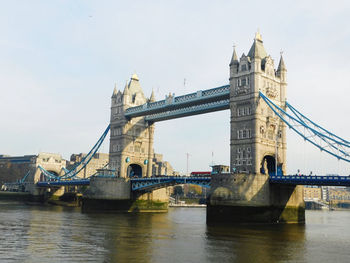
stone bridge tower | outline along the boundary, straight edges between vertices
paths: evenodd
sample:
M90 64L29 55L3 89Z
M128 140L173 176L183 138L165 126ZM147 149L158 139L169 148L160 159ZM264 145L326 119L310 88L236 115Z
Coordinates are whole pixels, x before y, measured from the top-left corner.
M286 172L286 127L267 105L259 95L260 91L281 108L285 108L286 94L286 68L282 56L276 71L273 59L266 53L261 36L258 32L247 55L243 54L239 60L234 50L230 66L230 99L231 121L231 152L230 161L232 173L212 175L210 192L207 204L207 222L254 223L303 223L305 219L305 207L303 199L303 186L281 185L270 184L269 176L277 174L281 175Z
M154 124L145 121L145 117L136 117L129 119L125 117L125 111L129 108L144 105L149 102L154 101L154 92L149 99L145 97L140 85L138 76L134 73L122 92L115 87L111 100L110 139L109 163L111 169L115 169L117 177L93 177L90 181L90 187L84 194L82 201L82 211L112 211L135 212L166 212L168 208L169 196L166 188L158 189L151 192L138 192L132 191L131 182L130 177L150 177L152 173L153 146Z
M286 126L273 112L259 96L259 90L281 107L285 109L286 93L286 68L282 56L277 69L275 71L274 60L266 53L261 36L258 32L247 55L243 54L239 60L234 49L234 51L230 65L230 97L231 119L231 170L235 172L245 172L251 174L275 174L277 169L277 174L286 173Z
M115 169L120 177L140 177L151 176L152 168L153 145L154 125L145 122L144 117L137 117L130 120L125 118L124 113L127 108L141 105L150 101L154 101L154 96L153 91L150 99L146 99L140 85L138 76L134 73L129 82L126 83L123 93L115 87L111 100L110 139L110 158L109 162L112 169Z

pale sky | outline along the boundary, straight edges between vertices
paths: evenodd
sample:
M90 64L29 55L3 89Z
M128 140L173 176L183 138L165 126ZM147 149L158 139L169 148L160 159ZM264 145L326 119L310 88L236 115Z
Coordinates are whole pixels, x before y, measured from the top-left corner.
M350 3L345 1L87 1L1 1L0 18L0 107L1 116L0 154L18 155L35 154L41 151L59 153L68 159L71 153L88 152L108 124L110 115L110 99L115 83L121 90L133 73L137 73L145 94L149 96L153 87L159 100L170 92L180 95L202 89L207 89L228 83L232 46L236 45L238 55L247 54L258 27L263 38L266 51L274 58L276 67L282 49L288 72L288 101L314 120L345 139L350 139L349 105L350 85L348 78L350 74ZM177 171L186 172L186 153L190 153L189 170L208 170L214 153L214 163L229 164L229 110L221 112L156 123L154 151L164 154L164 159L170 162ZM350 174L350 166L325 155L289 132L288 137L288 172L295 173L298 168L305 172ZM101 150L108 153L108 140Z

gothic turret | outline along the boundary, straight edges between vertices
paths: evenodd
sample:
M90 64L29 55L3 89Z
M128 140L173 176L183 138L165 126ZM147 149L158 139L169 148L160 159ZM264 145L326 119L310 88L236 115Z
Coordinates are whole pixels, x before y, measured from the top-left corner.
M112 98L115 98L117 96L118 92L117 86L116 83L113 91Z
M124 88L123 95L130 95L128 84L127 80Z
M127 80L126 82L123 93L123 102L124 106L130 102L131 101L129 87Z
M283 82L286 82L286 73L287 71L284 61L282 54L281 55L278 67L276 72L276 76L281 78L282 83Z
M281 55L278 67L277 72L286 71L286 67L284 61L283 56Z
M235 48L234 46L232 58L231 59L230 66L235 65L233 64L238 64L239 63L237 55L235 49Z
M152 91L149 101L150 102L155 102L155 96L153 88Z
M238 72L239 64L238 58L235 50L235 48L234 46L233 53L230 64L229 63L230 69L230 77L234 77L232 76Z

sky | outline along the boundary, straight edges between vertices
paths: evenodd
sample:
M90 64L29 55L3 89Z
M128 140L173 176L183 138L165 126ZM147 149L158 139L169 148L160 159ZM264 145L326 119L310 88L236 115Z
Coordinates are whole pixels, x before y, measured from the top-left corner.
M110 116L110 100L115 84L121 90L133 73L137 73L145 94L149 96L154 88L157 99L163 99L169 92L180 95L198 90L208 89L227 84L229 76L229 64L234 44L239 56L243 53L247 54L258 29L261 33L267 53L271 55L277 65L282 50L288 73L287 99L290 103L317 122L345 139L350 139L349 105L350 93L350 83L348 78L350 71L350 3L346 1L140 1L57 1L6 1L0 0L0 154L16 155L35 154L42 152L60 153L67 160L72 153L88 152L108 125ZM189 171L208 170L211 163L229 164L229 110L156 123L154 148L178 171L186 172L186 153L189 153ZM295 173L298 168L303 172L350 174L350 165L325 155L288 131L287 167L289 173ZM108 139L100 151L108 152Z

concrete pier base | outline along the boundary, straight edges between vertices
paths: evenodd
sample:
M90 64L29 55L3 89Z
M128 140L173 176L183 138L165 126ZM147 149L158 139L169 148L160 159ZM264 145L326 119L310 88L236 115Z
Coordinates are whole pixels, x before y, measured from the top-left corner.
M305 205L303 199L303 191L302 186L274 185L269 185L268 175L242 174L219 174L212 176L211 189L207 204L207 223L210 224L219 222L230 223L305 223Z
M162 189L156 190L150 193L146 193L137 195L131 193L131 188L130 181L124 178L102 178L96 177L91 179L89 189L83 194L82 203L82 212L95 212L99 211L110 212L168 212L168 197L166 189Z

